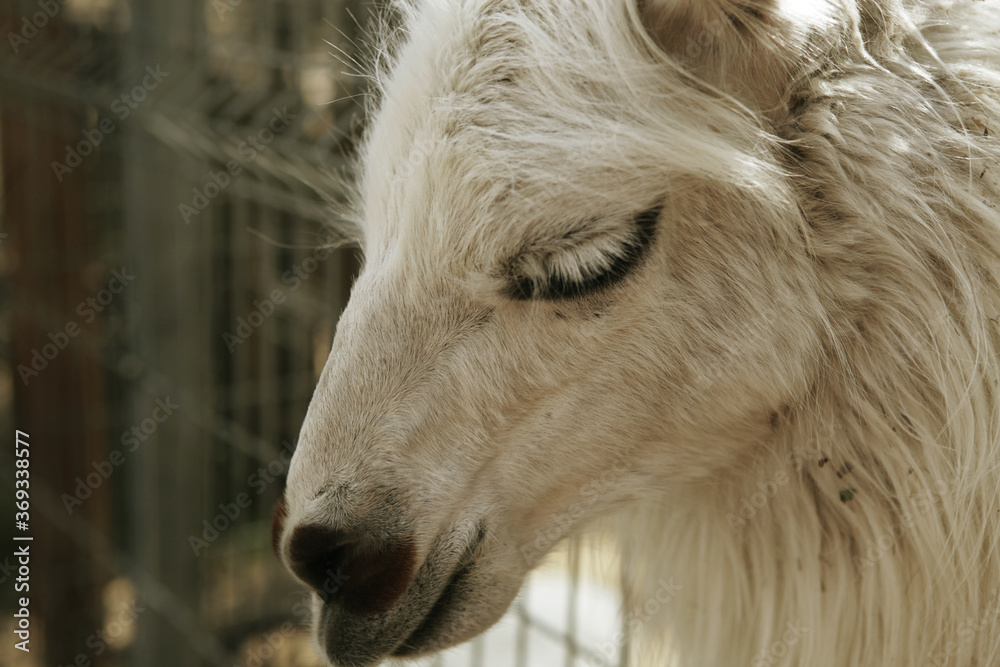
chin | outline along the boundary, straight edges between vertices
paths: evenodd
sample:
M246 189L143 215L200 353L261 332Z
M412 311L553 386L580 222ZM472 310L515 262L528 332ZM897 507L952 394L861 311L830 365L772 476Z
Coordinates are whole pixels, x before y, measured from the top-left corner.
M315 639L321 653L332 667L371 667L391 658L415 658L432 654L470 640L491 627L503 616L518 593L526 573L520 572L497 576L491 558L472 547L452 568L446 553L435 554L424 562L405 591L391 608L372 613L353 609L335 596L324 601L316 595L315 618Z

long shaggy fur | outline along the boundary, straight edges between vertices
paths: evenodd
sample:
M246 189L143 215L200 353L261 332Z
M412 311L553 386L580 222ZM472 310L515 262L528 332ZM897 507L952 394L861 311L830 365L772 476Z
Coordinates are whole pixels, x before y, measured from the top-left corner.
M385 22L372 124L359 167L358 210L369 267L358 288L359 314L379 311L379 294L405 295L409 313L461 291L466 311L452 307L456 323L485 303L494 322L516 322L471 356L426 372L448 398L392 427L433 453L434 479L454 492L422 500L440 525L470 480L449 459L481 455L440 451L434 437L480 443L505 487L484 506L495 544L514 543L529 568L554 542L535 538L550 517L579 506L580 487L623 458L630 464L598 504L585 504L559 536L601 515L615 517L631 575L626 609L656 609L632 618L642 664L690 667L887 667L996 667L1000 659L1000 143L1000 4L987 1L815 0L427 0L397 7L402 20ZM620 213L662 209L654 250L639 274L598 305L528 303L524 315L503 299L504 260L528 247L534 260L572 277L618 235ZM303 443L332 431L332 407L307 419ZM434 350L440 330L433 324L383 337L425 336ZM551 241L549 230L588 220L587 232ZM297 453L300 468L323 468L319 454ZM599 310L617 329L596 329L589 312ZM413 285L423 280L440 286L433 299ZM373 392L379 388L377 365L364 366ZM323 485L302 472L302 494ZM397 464L425 474L407 453ZM367 328L356 312L350 331ZM677 582L663 600L663 581Z
M928 9L916 28L886 6L877 25L869 13L865 57L818 63L790 88L782 104L790 111L758 146L777 159L768 166L786 171L805 224L801 239L815 265L824 348L809 389L774 416L772 435L708 486L673 497L666 510L636 512L622 537L636 559L631 605L640 606L664 575L687 582L655 627L642 628L650 644L681 665L885 665L984 666L1000 664L1000 294L1000 220L996 208L998 82L996 6ZM749 512L762 495L768 495L764 508ZM774 490L782 470L787 470L786 485Z

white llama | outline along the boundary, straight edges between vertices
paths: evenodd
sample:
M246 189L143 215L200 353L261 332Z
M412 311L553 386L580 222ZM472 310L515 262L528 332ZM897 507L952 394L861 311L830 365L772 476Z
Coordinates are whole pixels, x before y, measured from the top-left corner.
M657 612L629 616L646 664L688 667L995 667L1000 664L1000 202L1000 1L915 2L887 0L413 0L384 23L374 79L378 98L358 165L357 234L366 259L307 415L274 526L275 547L293 572L313 588L317 643L333 665L359 667L435 651L476 636L503 615L529 570L564 536L610 516L618 522L631 576L626 611L657 601Z

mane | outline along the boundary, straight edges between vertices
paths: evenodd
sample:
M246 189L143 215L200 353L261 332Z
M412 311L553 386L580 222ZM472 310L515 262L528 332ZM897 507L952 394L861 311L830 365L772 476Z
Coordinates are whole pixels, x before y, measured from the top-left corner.
M629 511L621 537L634 577L625 609L645 607L660 581L677 581L678 590L657 614L635 625L644 639L643 664L736 665L751 652L754 665L844 665L985 666L1000 664L1000 216L997 211L998 53L986 53L985 36L938 20L876 46L869 63L838 64L835 73L803 80L791 103L803 111L781 132L772 152L787 151L809 250L821 268L820 286L826 332L824 354L809 392L772 416L773 435L719 478Z

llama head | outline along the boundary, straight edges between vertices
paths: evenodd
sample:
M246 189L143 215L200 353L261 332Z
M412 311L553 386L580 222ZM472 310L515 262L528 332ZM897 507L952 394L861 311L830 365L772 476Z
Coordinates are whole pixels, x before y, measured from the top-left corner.
M359 198L365 260L305 420L274 530L277 550L293 572L314 589L317 642L335 665L371 665L388 656L418 655L468 639L497 621L516 594L526 573L563 536L612 507L682 490L737 462L748 445L767 436L777 411L808 384L819 337L817 286L806 259L803 223L771 134L792 81L837 43L830 11L796 11L800 3L600 0L527 4L503 0L440 0L405 9L408 38L397 49L363 152Z

